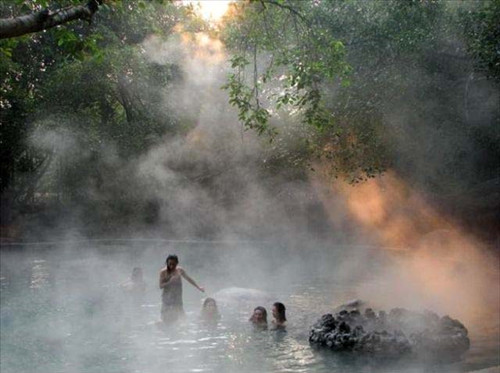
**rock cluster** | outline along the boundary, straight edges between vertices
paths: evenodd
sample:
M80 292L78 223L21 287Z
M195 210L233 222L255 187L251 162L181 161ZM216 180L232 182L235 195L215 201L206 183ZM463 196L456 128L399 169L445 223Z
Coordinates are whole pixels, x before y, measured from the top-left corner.
M459 359L462 354L469 349L469 342L467 330L462 323L447 316L441 317L432 312L418 313L400 308L392 309L387 315L383 310L376 314L371 308L367 308L362 315L358 310L347 311L343 310L335 314L325 314L314 324L310 332L309 341L312 345L329 349L335 351L350 351L362 353L371 353L383 356L393 357L404 356L413 354L428 357L437 357L441 359L454 360Z

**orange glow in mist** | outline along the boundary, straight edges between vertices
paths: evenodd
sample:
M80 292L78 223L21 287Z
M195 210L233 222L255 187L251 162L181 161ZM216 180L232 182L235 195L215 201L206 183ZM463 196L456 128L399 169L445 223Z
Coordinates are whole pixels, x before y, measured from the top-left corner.
M424 200L421 195L391 172L381 177L375 178L355 186L331 180L323 170L311 176L313 183L323 195L323 204L333 220L338 208L338 200L333 206L331 196L340 197L348 212L370 237L374 237L382 247L392 249L385 252L392 258L392 265L378 282L361 285L358 294L359 298L370 300L383 307L395 307L426 308L437 312L449 314L477 327L483 324L482 320L499 320L500 285L499 264L498 257L472 236L463 231L459 225L441 214ZM325 195L325 190L331 197ZM321 170L320 166L315 170Z

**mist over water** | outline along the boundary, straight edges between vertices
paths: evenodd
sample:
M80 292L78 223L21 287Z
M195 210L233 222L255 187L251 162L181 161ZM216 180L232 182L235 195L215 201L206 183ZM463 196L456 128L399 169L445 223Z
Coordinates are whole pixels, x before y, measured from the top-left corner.
M216 329L208 330L200 324L198 317L201 306L201 295L185 284L184 296L187 319L179 326L164 330L155 324L159 319L160 300L157 279L165 251L164 244L141 243L136 245L118 245L96 247L72 246L23 252L22 257L16 252L2 251L3 268L15 269L15 273L2 269L2 371L101 371L124 371L145 370L155 372L163 371L166 363L171 371L182 371L200 369L207 371L233 371L239 367L245 371L263 368L259 355L267 350L281 360L267 362L270 372L276 364L306 368L315 362L303 334L302 318L310 316L305 310L315 304L320 305L322 289L302 280L307 277L298 262L287 261L288 266L296 265L295 278L285 284L283 276L287 270L269 262L273 259L268 252L285 253L282 248L250 244L177 244L170 246L169 252L177 252L185 269L201 284L207 288L207 295L212 295L219 289L231 286L259 288L287 302L290 314L295 314L289 335L299 335L300 340L283 336L285 341L282 345L274 334L252 334L247 321L253 305L249 304L227 307L219 306L224 319ZM144 269L147 291L141 299L132 299L120 286L128 277L132 267L139 265ZM318 315L319 308L315 307L314 316Z
M164 91L164 110L175 113L185 125L183 134L166 137L144 154L127 163L119 158L112 144L106 144L106 162L117 171L103 177L103 186L88 186L88 198L99 200L116 192L115 186L107 188L106 178L123 181L119 191L151 202L149 214L154 224L131 224L116 230L116 236L130 241L80 244L28 245L18 252L7 246L1 250L2 372L111 372L210 371L264 371L317 372L344 371L417 372L430 371L459 372L498 365L499 305L500 295L498 256L459 225L429 205L421 195L393 172L355 187L333 180L321 172L321 164L308 174L265 167L270 154L265 140L242 128L221 87L227 75L225 50L219 41L202 34L189 37L180 32L165 42L150 36L143 43L144 52L153 63L180 65L182 78ZM306 339L310 326L319 316L356 297L379 309L406 307L417 310L429 309L462 320L472 335L472 351L462 363L433 367L418 364L398 365L334 357L311 350ZM252 332L246 323L255 304L241 304L221 309L223 320L213 331L199 325L198 315L203 296L184 281L184 298L187 317L182 326L165 329L156 325L161 310L157 276L168 253L179 254L181 266L207 290L207 297L227 287L255 288L286 304L291 326L285 335ZM44 148L59 143L58 157L79 157L77 135L55 132L35 132L31 140ZM121 287L136 266L143 268L147 288L143 298L133 300ZM54 241L87 240L82 227L85 216L78 215L52 237Z
M477 338L471 329L472 346L464 361L453 364L374 360L324 353L311 349L307 340L309 328L321 314L330 312L338 305L362 295L376 306L408 304L400 294L391 293L396 284L381 281L392 275L387 273L388 268L396 269L394 259L381 248L314 245L297 250L281 246L276 242L156 242L143 240L129 243L73 244L28 247L2 251L1 291L2 313L2 372L35 371L64 371L85 372L112 371L138 371L161 372L167 365L170 371L266 371L317 372L365 370L385 372L422 372L426 371L461 372L498 364L496 336L483 330ZM183 267L208 293L202 294L184 282L184 305L187 318L174 327L160 327L160 291L157 286L159 273L166 253L178 253ZM265 292L270 296L264 300L218 302L222 318L216 327L205 326L199 319L202 301L205 296L217 296L217 291L231 287L252 288ZM287 305L288 327L286 333L252 331L247 319L256 305L263 305L269 310L276 299ZM130 277L131 269L137 266L143 267L146 290L142 296L135 297L125 291L123 285ZM370 271L353 263L363 258L369 265Z
M345 197L347 208L359 223L365 233L371 236L373 241L379 243L392 259L392 263L384 269L384 273L378 275L378 285L370 284L360 290L361 298L370 297L378 304L393 307L397 304L413 308L426 308L450 314L468 322L469 326L489 324L498 318L498 310L496 306L500 300L497 284L499 280L498 257L492 250L464 230L456 221L441 214L426 201L422 195L408 186L393 174L389 173L383 177L370 180L362 185L355 187L344 184L330 187ZM326 191L323 199L326 206L333 207Z

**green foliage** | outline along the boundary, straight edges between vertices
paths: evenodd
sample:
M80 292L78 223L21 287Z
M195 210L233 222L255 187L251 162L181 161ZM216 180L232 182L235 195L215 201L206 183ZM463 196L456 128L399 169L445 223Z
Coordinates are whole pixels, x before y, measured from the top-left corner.
M249 63L243 56L236 56L231 59L231 67L238 72L229 75L227 83L222 88L229 90L230 94L229 103L238 108L238 118L247 128L256 130L259 135L265 132L272 135L272 130L268 125L268 120L270 115L268 111L260 106L258 95L259 84L256 84L253 89L244 84L241 78L242 72Z
M465 27L464 31L468 48L474 59L477 70L484 72L490 77L500 83L500 29L499 25L500 15L500 0L481 1L477 6L467 9L461 9L460 16L460 20L464 23Z
M329 162L333 173L355 180L365 175L372 176L384 169L386 156L379 138L381 131L370 128L370 120L365 120L363 115L346 111L349 105L349 97L345 101L333 102L329 94L333 87L348 89L357 71L348 63L349 49L346 45L350 40L338 31L337 22L345 22L344 17L351 17L349 30L353 29L353 23L360 24L365 20L358 20L357 8L365 8L367 12L372 12L372 5L352 2L292 2L284 0L279 2L269 1L255 1L241 6L237 17L224 31L224 40L236 54L231 61L234 70L224 88L228 90L231 104L238 108L241 120L247 128L254 128L259 133L268 132L274 140L277 129L269 124L274 114L283 116L283 112L290 112L316 131L316 135L301 144L305 151L297 151L304 159L295 162L299 164L308 163L314 155ZM346 7L345 12L338 12L337 6ZM380 128L379 118L372 126Z
M500 1L466 2L396 0L376 1L352 0L309 1L275 0L255 0L235 3L220 30L209 26L193 14L193 9L179 7L169 1L117 0L106 2L95 15L91 24L76 22L35 34L0 41L0 192L11 195L17 206L32 205L36 190L53 195L68 206L80 203L88 220L102 210L97 223L105 225L120 216L125 222L145 204L139 187L127 189L127 166L166 136L179 134L186 125L163 108L165 88L181 77L177 65L157 65L146 58L140 43L150 35L166 39L181 20L184 31L219 32L230 53L231 72L224 87L243 125L269 140L264 166L271 174L284 170L294 176L303 175L318 159L329 167L332 174L355 183L383 172L390 166L414 171L406 153L435 154L434 142L418 141L430 136L466 133L482 147L481 160L498 155L497 132L470 127L464 107L464 86L474 71L499 82L498 24ZM82 3L78 0L16 0L0 3L0 16L9 17L48 8L52 9ZM387 118L398 110L409 110L402 125ZM443 163L435 172L455 182L448 163ZM53 139L42 146L32 141L33 132ZM484 175L491 174L491 166L482 164ZM404 135L409 138L404 147L397 143Z
M498 18L499 1L470 2L399 0L375 1L286 1L261 0L240 3L235 8L233 21L228 23L222 34L226 43L235 56L232 60L233 70L226 86L232 103L239 111L241 120L246 127L255 129L260 133L276 134L279 129L269 124L280 122L272 119L285 118L284 111L293 117L297 116L307 125L316 130L315 135L303 144L305 152L300 152L306 159L312 155L328 161L333 174L354 181L373 176L400 162L394 145L401 134L386 123L385 114L394 111L394 105L401 102L413 110L411 131L418 131L419 121L451 131L463 132L466 120L461 109L455 105L461 93L456 88L457 81L465 80L469 69L468 58L461 43L465 39L478 71L483 71L494 77L498 77ZM428 111L427 100L437 107Z
M172 29L184 15L183 10L168 2L157 1L153 2L124 0L109 2L96 13L91 25L76 22L35 34L0 41L0 107L0 133L2 165L0 171L0 192L10 198L18 208L32 204L36 187L50 195L55 192L68 203L84 199L89 186L100 185L103 171L110 172L109 153L116 153L118 163L139 156L160 140L167 132L174 134L177 130L177 120L163 110L163 89L179 76L175 66L158 65L149 61L144 54L140 44L147 35L168 36ZM39 1L4 4L0 7L2 15L18 15L48 6L52 9L74 4L81 4L80 1ZM43 143L31 141L33 134L68 141L75 145L73 153L57 142ZM120 185L107 185L109 190Z
M344 61L345 53L344 45L340 41L328 38L321 26L311 28L309 19L302 15L312 10L310 2L291 3L286 1L277 2L255 1L240 5L237 11L242 13L230 22L223 33L223 37L229 47L236 53L231 62L235 72L229 76L228 84L223 87L228 90L231 104L239 109L240 118L246 127L256 129L259 134L266 132L272 135L277 130L268 126L273 106L278 110L285 106L292 105L303 114L304 120L309 124L321 129L331 126L333 122L322 101L321 86L324 82L342 78L346 84L350 68Z

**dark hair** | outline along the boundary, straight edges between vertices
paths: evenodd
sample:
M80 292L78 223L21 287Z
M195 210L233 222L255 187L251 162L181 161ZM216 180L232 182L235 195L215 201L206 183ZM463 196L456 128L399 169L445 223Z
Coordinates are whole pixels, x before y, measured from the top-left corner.
M170 260L174 260L178 265L179 261L178 256L173 254L169 255L168 255L165 262L167 265L167 262Z
M207 308L206 307L209 303L213 303L217 308L217 305L215 300L216 299L212 298L209 297L205 299L203 303L203 308Z
M286 308L283 303L279 302L275 302L272 306L276 307L279 319L279 321L287 321L286 316L286 312L285 314Z
M260 310L263 314L263 318L266 324L267 324L267 312L265 308L261 306L257 306L254 310L254 312L258 310Z

